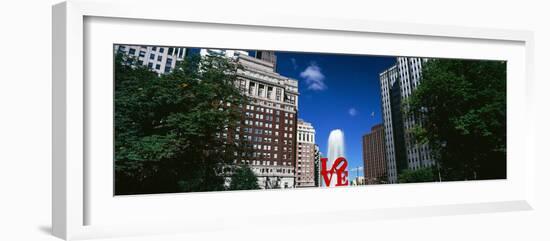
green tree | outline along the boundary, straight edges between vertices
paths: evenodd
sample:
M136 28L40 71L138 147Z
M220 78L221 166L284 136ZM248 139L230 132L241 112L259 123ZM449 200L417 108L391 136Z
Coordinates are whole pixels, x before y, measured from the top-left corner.
M439 59L431 59L423 67L421 83L406 102L408 114L422 121L411 131L419 143L429 143L437 163L438 171L441 175L443 180L461 180L506 178L506 61L483 61Z
M241 107L247 100L234 85L239 66L221 57L204 57L194 56L181 61L171 73L160 76L146 68L132 63L136 60L118 54L115 64L115 194L157 193L224 190L223 166L234 161L240 153L245 153L248 147L246 143L237 141L228 141L223 134L230 136L241 120Z
M259 189L258 180L254 173L253 172L248 165L243 165L236 168L232 176L231 181L229 188L231 190L248 190Z
M398 175L398 182L401 183L411 183L428 182L432 182L436 181L436 179L433 171L431 167L427 167L423 168L420 168L416 170L407 169L402 172L402 173Z

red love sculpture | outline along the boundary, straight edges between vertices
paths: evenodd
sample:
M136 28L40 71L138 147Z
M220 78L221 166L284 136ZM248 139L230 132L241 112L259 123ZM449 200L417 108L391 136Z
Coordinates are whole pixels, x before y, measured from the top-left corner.
M327 164L328 158L321 158L322 165L321 170L321 174L325 183L325 186L330 186L332 178L336 173L337 181L335 186L345 186L349 185L348 178L348 171L346 171L348 165L347 160L343 157L338 157L334 162L329 171L327 168Z

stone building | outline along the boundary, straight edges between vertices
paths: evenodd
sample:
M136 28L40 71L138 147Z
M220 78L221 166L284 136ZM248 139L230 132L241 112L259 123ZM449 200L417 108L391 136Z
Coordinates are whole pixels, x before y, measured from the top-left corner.
M298 119L297 134L296 166L296 187L311 187L315 186L315 165L316 155L315 134L315 130L311 123L306 122L302 119Z

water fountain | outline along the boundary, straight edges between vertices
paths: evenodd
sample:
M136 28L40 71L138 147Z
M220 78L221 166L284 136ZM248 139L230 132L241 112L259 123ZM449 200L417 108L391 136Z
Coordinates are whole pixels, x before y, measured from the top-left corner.
M335 160L339 157L345 157L344 139L344 135L343 131L339 129L335 129L330 132L328 140L328 150L327 154L328 159L327 164L328 167L332 167ZM329 186L332 187L336 185L336 178L332 178Z

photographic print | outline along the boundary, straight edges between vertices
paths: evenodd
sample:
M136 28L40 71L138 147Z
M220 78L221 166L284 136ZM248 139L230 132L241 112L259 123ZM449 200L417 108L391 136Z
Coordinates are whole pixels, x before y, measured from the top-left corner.
M434 182L493 180L506 178L506 61L454 59L397 56L384 56L257 50L240 50L175 46L138 45L122 43L113 45L114 75L114 159L115 195L244 190L283 189Z

